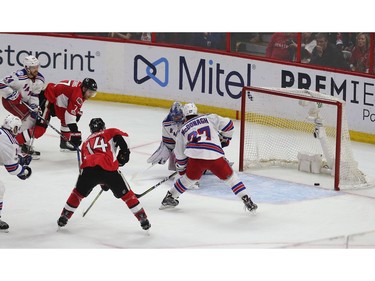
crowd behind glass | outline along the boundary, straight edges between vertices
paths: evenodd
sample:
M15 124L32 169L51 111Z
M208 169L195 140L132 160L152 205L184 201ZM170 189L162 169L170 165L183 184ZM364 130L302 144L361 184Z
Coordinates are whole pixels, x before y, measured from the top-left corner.
M166 33L130 32L109 32L107 33L74 33L73 36L95 36L108 37L114 40L133 40L167 44L187 46L206 49L212 49L224 52L235 52L244 55L265 57L274 60L278 60L315 65L332 68L364 73L375 74L374 63L374 33L356 33L341 32L321 33L317 32L291 33L286 32L266 33L224 33L198 32L192 33L186 32L182 33L170 32Z

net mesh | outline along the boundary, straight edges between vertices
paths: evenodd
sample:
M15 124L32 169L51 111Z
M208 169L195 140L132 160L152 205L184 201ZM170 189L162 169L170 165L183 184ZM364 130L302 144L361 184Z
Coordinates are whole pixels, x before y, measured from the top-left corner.
M244 170L254 167L279 166L293 168L298 168L299 162L299 154L310 155L318 155L321 159L320 172L335 175L335 169L338 103L342 104L341 140L339 188L347 189L368 187L365 175L358 169L358 165L353 156L348 126L346 120L345 103L339 98L308 90L272 88L266 88L255 90L251 88L246 88L244 134ZM310 99L306 100L301 97Z

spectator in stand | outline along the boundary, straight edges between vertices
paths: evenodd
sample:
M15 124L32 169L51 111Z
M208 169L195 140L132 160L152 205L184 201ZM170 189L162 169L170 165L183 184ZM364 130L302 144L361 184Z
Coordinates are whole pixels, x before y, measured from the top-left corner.
M356 43L354 48L353 48L351 57L349 62L350 64L350 70L360 72L364 72L368 73L369 71L369 48L370 44L368 35L364 33L359 33L356 37Z
M317 44L315 38L315 33L308 32L310 33L302 33L301 53L301 62L304 63L309 63L311 58L312 52L316 45Z
M225 45L225 40L223 40L222 35L221 33L202 32L204 33L199 33L195 34L194 39L193 45L199 47L211 49L224 49Z
M346 62L344 58L342 53L333 44L328 42L328 38L327 34L323 33L317 33L316 38L317 44L312 53L310 64L322 66L329 67L344 69L349 70L349 66Z
M140 39L143 41L146 41L151 42L151 33L147 32L143 32L141 35Z
M294 61L297 44L295 43L297 40L297 35L293 33L274 33L271 38L266 50L266 57L273 58L286 61Z

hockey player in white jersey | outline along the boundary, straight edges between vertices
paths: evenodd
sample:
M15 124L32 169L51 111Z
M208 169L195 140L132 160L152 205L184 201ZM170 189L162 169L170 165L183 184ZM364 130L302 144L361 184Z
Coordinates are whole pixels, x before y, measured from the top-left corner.
M257 209L257 205L253 203L246 191L246 187L233 170L225 158L223 147L228 146L232 137L234 127L233 123L229 118L225 118L215 114L199 115L195 103L189 103L184 106L183 110L186 120L177 135L175 148L176 162L176 167L182 177L177 180L172 188L167 193L163 200L160 209L175 207L179 204L177 198L181 195L191 186L200 179L205 170L209 170L228 185L234 194L240 198L248 211L253 211Z
M169 158L168 169L175 171L175 156L173 151L175 147L175 141L177 133L181 127L183 123L184 119L182 108L182 103L175 101L172 105L168 114L162 122L162 140L157 150L148 158L147 163L151 163L152 165L159 164L164 165Z
M162 122L162 140L157 150L148 158L147 162L153 165L158 164L164 165L169 158L167 170L176 171L176 159L174 151L175 146L175 142L177 134L184 122L185 118L182 109L183 107L181 103L175 100L172 105L168 114ZM197 181L195 185L191 186L190 189L199 189L199 182Z
M23 152L33 154L34 159L38 158L39 153L35 153L30 145L31 140L33 137L33 129L36 122L39 110L39 94L45 87L45 80L43 76L39 71L40 62L35 56L29 55L24 58L24 68L14 72L0 80L0 94L2 97L2 103L5 109L22 120L22 125L19 131L23 136L26 142L22 147ZM28 106L24 105L25 102ZM30 107L33 110L29 110Z
M20 179L24 180L30 177L32 170L28 165L30 164L32 157L26 154L24 156L20 154L20 149L18 144L15 138L22 124L21 120L17 117L12 115L8 115L5 119L3 124L0 129L0 165L3 165L9 173L13 175L17 175ZM0 179L0 231L8 231L9 225L5 222L1 220L1 214L3 206L3 200L5 191L5 187L2 181Z

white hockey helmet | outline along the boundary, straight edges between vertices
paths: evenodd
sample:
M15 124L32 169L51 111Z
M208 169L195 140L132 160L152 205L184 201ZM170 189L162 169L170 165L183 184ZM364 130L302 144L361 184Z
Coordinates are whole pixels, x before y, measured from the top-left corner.
M38 66L39 66L39 61L35 56L31 55L24 57L24 66L27 70L29 67Z
M22 122L19 117L10 114L5 117L2 127L10 131L14 136L18 134L18 132L22 124Z
M198 110L195 104L193 103L188 103L186 104L185 104L183 108L183 112L186 118L187 117L193 115L198 115Z

